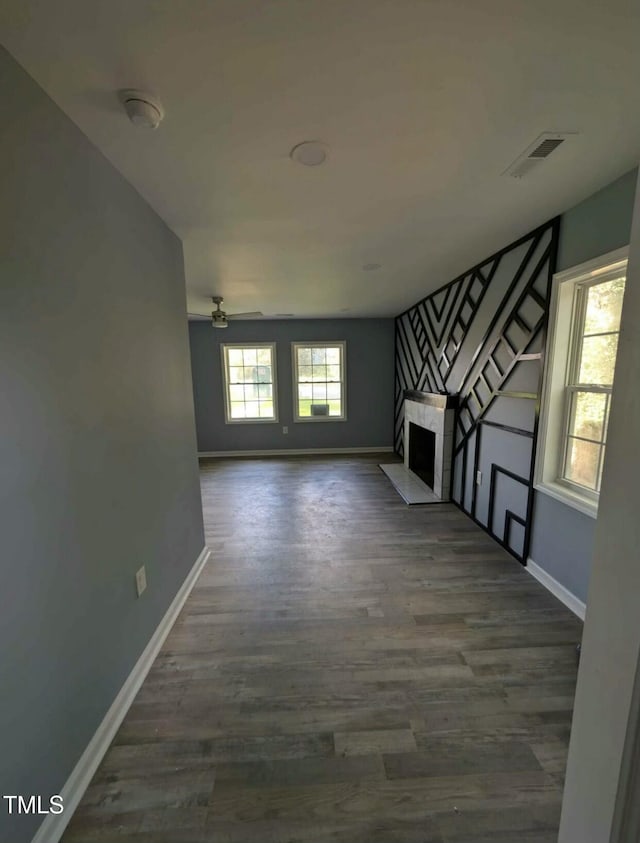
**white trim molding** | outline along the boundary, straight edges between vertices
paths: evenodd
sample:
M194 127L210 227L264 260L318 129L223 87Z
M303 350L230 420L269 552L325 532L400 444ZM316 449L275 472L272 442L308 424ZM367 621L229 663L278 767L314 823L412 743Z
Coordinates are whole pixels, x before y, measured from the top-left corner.
M78 805L151 667L210 555L210 550L205 546L187 576L138 660L127 678L60 792L64 803L64 811L60 814L49 814L44 820L33 838L31 843L56 843L60 840Z
M213 458L240 457L281 456L320 455L360 454L379 453L389 453L394 451L393 446L370 446L366 447L336 448L279 449L251 450L207 451L198 453L198 459Z
M584 621L586 612L586 604L577 597L533 560L529 557L527 560L526 569L530 574L577 616Z

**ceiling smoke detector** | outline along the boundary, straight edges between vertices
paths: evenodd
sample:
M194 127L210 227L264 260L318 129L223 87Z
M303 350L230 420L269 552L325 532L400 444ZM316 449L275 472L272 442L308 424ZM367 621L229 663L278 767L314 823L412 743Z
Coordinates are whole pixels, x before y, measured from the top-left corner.
M134 89L127 89L119 91L119 98L129 118L134 125L145 128L156 129L160 124L164 117L164 110L159 100L153 95Z
M290 157L295 161L305 166L312 167L320 165L326 161L328 154L328 146L318 141L305 141L294 146L290 153Z
M544 161L560 146L577 132L546 132L539 135L537 139L501 174L515 178L522 178Z

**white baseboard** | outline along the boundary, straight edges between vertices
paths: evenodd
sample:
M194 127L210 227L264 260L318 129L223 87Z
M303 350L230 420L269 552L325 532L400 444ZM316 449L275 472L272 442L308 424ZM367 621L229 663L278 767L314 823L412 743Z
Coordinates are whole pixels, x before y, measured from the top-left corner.
M210 554L210 550L206 546L201 552L143 652L116 697L65 784L59 792L65 805L63 813L47 815L33 838L31 843L58 843L63 833L143 682Z
M283 449L251 450L215 451L198 452L198 458L207 458L244 457L259 456L280 456L349 454L386 453L393 452L393 446L380 446L374 447L332 448Z
M544 586L577 616L584 621L586 610L586 605L570 591L536 563L533 559L528 558L526 566L526 570L537 580Z

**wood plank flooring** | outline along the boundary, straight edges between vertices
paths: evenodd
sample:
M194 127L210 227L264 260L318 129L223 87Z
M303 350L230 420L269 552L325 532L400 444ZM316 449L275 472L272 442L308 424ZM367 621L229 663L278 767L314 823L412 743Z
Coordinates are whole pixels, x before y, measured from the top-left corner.
M65 834L64 843L427 843L555 843L576 677L576 647L583 625L483 532L452 505L407 507L372 458L212 460L201 467L207 544L213 553Z

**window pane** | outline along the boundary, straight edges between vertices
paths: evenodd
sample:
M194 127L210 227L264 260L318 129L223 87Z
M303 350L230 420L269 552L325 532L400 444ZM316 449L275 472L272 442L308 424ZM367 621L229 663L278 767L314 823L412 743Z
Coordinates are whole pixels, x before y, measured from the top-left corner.
M240 403L232 402L231 405L231 418L246 418L245 406L244 402Z
M229 390L230 394L230 400L233 402L240 402L244 401L244 387L241 385L231 385Z
M319 401L323 402L326 401L327 395L327 390L326 385L314 384L313 387L312 398L313 396L314 401Z
M306 347L306 348L297 348L298 360L298 366L310 366L312 362L311 348Z
M583 337L582 350L580 363L579 384L593 384L612 385L613 379L618 340L618 333L604 336Z
M245 401L252 400L257 400L258 396L258 386L255 384L246 384L244 387L244 397Z
M257 363L262 364L271 365L271 348L258 348L257 351Z
M254 418L259 417L259 403L256 401L247 401L245 404L247 418Z
M338 364L341 362L340 357L340 347L332 347L326 349L326 359L328 364Z
M603 425L607 403L607 395L603 393L577 392L572 395L572 402L569 430L569 434L593 440L601 441L603 437Z
M326 381L327 377L327 366L323 364L313 364L313 381L317 382L320 381Z
M326 350L324 347L318 348L314 347L312 350L312 364L324 364L326 361Z
M311 366L300 366L298 373L299 381L312 381L313 370Z
M268 401L262 402L261 400L260 405L260 418L273 418L274 415L273 410L273 403Z
M228 349L228 362L230 366L242 366L243 362L242 349Z
M625 280L624 276L613 280L594 285L588 288L588 293L584 334L602 333L619 330Z
M601 445L569 437L565 466L565 475L567 479L593 490L597 490L599 457Z
M329 401L330 411L330 416L338 416L342 415L341 404L340 399L336 400Z
M262 383L271 383L272 381L271 366L257 366L256 369L256 378L257 382Z
M257 363L257 349L253 348L247 348L243 350L243 362L245 366L255 366Z
M300 399L312 399L312 388L311 384L299 384L298 389L298 395Z
M339 399L341 396L341 387L339 383L331 383L327 385L327 399Z
M230 383L242 383L244 379L244 371L243 367L229 367L229 375Z
M327 365L327 380L334 381L340 381L341 377L340 372L340 365Z
M257 394L260 400L266 399L270 400L272 397L272 384L260 384L257 388Z
M311 415L310 408L312 402L311 398L307 400L299 400L298 405L299 408L298 413L300 417L306 417Z

